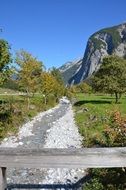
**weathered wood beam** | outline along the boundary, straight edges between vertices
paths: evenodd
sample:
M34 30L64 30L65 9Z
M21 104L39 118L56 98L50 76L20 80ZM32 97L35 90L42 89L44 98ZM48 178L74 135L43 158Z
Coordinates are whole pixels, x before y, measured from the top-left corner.
M126 147L121 147L123 148L93 148L73 149L29 149L9 148L0 148L0 167L13 167L40 168L103 168L122 167L126 167Z

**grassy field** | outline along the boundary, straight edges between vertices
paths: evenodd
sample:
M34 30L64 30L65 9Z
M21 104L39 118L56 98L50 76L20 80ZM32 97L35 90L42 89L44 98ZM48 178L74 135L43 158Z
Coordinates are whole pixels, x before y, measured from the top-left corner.
M101 141L104 141L105 136L103 134L105 127L110 120L110 116L112 112L114 112L119 111L125 118L126 114L126 97L123 96L119 103L117 104L115 104L115 97L107 95L98 95L94 94L88 95L80 93L79 92L76 96L77 101L74 106L75 112L75 119L79 128L80 133L84 136L84 146L90 147L96 145L94 146L98 145L97 140L97 139L101 139Z

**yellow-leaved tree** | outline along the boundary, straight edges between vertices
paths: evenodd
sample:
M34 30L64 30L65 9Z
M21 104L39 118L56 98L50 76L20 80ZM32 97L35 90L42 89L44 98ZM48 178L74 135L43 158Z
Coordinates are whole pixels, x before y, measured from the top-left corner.
M57 103L59 99L64 93L64 88L56 79L50 72L43 72L41 75L40 90L43 95L45 102L45 104L47 104L47 100L49 96L49 95L53 95L53 96L55 99Z
M47 99L50 94L54 95L55 93L56 86L59 84L57 83L56 79L52 76L53 75L48 72L43 72L41 75L40 90L44 97L45 103L46 105L47 103Z
M24 50L21 50L16 53L16 62L18 66L18 82L20 87L23 92L25 92L27 97L28 108L29 110L29 101L30 101L29 97L35 93L39 88L40 78L44 67L42 62L37 60L37 58L32 56L33 55Z

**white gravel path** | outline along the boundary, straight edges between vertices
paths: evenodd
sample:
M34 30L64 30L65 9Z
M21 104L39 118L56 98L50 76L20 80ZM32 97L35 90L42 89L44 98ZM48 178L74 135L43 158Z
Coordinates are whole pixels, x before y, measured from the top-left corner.
M54 108L47 111L39 114L31 121L25 124L21 127L17 136L12 136L8 138L5 138L1 144L0 147L13 147L22 146L23 148L25 141L22 139L32 136L31 145L29 146L32 146L32 141L36 141L34 139L34 132L33 128L35 128L36 127L38 122L40 122L40 125L43 118L44 118L46 122L46 118L54 116L53 113L57 114L57 110L58 111L63 113L61 117L52 121L52 123L49 123L50 128L47 128L45 140L45 142L43 146L45 148L81 148L82 142L82 138L79 133L76 125L74 119L74 114L72 109L72 105L70 103L67 99L63 98L60 102L60 104ZM51 168L47 170L44 170L45 174L44 177L39 177L42 173L41 169L39 169L41 172L38 171L36 176L33 176L36 181L36 183L41 184L73 184L80 180L81 178L85 176L85 171L82 169L71 169L71 170L66 168L62 169L55 169ZM25 174L24 179L22 179L21 183L28 179L29 175L29 170L20 170L20 172L15 169L14 170L14 171L10 171L9 182L15 183L15 177L12 176L14 172L15 172L17 177L17 173L22 173L21 176ZM16 182L19 183L21 179L22 178L18 177ZM61 110L65 108L65 113ZM39 138L42 138L41 133ZM31 169L30 172L34 172Z
M44 147L47 148L81 148L82 140L82 138L79 133L78 130L77 126L75 125L74 116L72 108L72 106L70 105L65 115L58 120L57 121L47 132L47 135ZM63 169L57 168L59 169L50 169L47 171L47 175L45 177L45 181L44 179L43 183L48 184L60 183L63 184L71 183L75 183L85 175L85 171L82 169Z
M52 127L48 130L47 129L47 134L45 143L44 147L47 148L67 148L71 147L80 148L82 143L82 138L79 133L74 121L74 117L73 113L72 106L70 105L65 115L55 122L54 123Z

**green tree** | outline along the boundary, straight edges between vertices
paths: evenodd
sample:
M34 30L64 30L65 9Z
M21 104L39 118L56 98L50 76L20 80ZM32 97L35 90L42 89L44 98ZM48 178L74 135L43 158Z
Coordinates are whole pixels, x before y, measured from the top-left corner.
M60 71L54 67L52 67L51 72L51 73L55 78L60 85L64 85L64 84Z
M115 95L116 103L117 103L120 98L122 94L122 93L126 92L126 60L123 59L117 56L112 55L114 56L109 56L104 58L101 66L97 73L96 73L92 79L92 85L95 91L99 91L107 93L113 94Z
M10 74L10 70L8 64L12 62L10 51L10 47L7 41L1 39L0 42L0 86L3 85L4 82L9 78Z
M90 94L92 90L91 86L85 82L81 82L80 84L75 87L79 90L77 91L80 91L82 93L89 93Z
M41 75L40 90L43 95L44 95L45 103L46 104L47 104L47 100L49 96L49 95L53 95L57 103L59 99L59 98L64 95L64 86L59 83L53 75L49 72L43 72Z
M29 108L29 99L30 95L35 93L38 89L39 90L40 77L43 69L43 63L39 61L29 53L23 50L20 50L20 51L16 53L16 62L18 66L18 82L21 89L25 92L26 92L28 104L28 110Z
M55 82L54 91L54 95L56 99L56 102L58 102L60 97L65 95L66 88L65 90L65 88L63 84L62 86L59 82L58 84L58 81Z
M10 78L10 79L5 82L2 87L5 88L19 91L19 88L17 80L15 79Z
M45 102L46 105L47 103L47 97L51 94L53 94L54 90L55 83L55 79L51 74L47 72L43 72L41 75L40 90L44 98Z
M53 77L55 78L56 82L54 88L55 88L54 92L54 96L55 96L57 103L59 99L59 98L64 95L65 91L66 91L65 86L63 81L62 76L59 70L54 67L53 67L50 72Z

